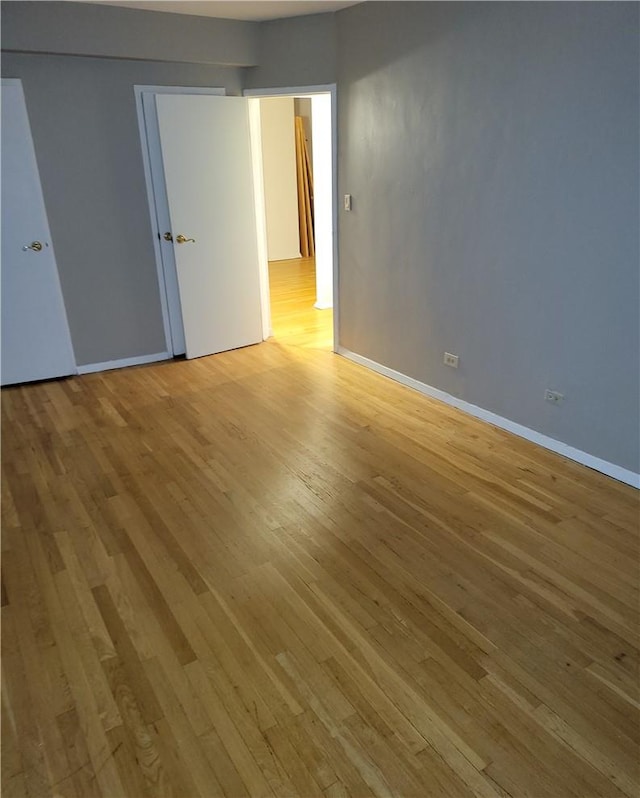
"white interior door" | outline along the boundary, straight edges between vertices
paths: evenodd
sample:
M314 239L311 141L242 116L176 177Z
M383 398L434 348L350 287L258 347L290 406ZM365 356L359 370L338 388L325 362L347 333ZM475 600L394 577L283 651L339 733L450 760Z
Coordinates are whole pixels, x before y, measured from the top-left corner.
M184 330L187 357L192 358L253 344L262 340L261 301L250 137L247 100L243 98L189 95L156 95L156 106Z
M21 82L3 78L1 95L2 131L1 164L2 178L1 310L1 383L5 385L68 375L77 372L53 249Z

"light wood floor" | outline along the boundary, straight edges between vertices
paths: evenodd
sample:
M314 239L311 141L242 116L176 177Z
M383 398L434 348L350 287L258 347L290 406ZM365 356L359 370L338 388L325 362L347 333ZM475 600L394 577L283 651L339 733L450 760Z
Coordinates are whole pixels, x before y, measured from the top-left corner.
M300 258L295 260L273 261L269 262L269 276L271 299L272 325L274 338L280 343L331 351L333 347L333 313L331 309L317 310L313 307L316 297L314 258Z
M3 391L2 797L275 796L415 796L416 798L638 796L638 503L635 491L374 375L314 343L314 324L291 302L290 337L212 357L109 372Z

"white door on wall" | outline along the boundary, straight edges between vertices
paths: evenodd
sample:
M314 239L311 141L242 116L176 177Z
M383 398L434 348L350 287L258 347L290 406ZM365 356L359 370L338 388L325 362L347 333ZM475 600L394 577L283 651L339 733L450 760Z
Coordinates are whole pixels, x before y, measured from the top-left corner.
M261 299L248 104L244 98L191 95L158 94L155 98L166 189L174 250L187 358L192 358L237 348L262 341Z
M20 80L2 79L1 103L2 133L1 163L2 177L1 313L1 384L5 385L63 376L77 372L51 239L22 86Z

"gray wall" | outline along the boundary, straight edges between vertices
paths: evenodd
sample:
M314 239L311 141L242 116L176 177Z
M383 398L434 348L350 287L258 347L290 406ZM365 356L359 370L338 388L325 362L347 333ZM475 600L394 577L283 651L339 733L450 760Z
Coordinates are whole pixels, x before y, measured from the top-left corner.
M2 2L2 50L9 51L91 56L238 66L248 66L257 64L257 41L259 24L146 11L71 2Z
M336 14L327 13L265 22L261 25L258 43L258 66L245 69L244 86L250 88L291 87L336 83Z
M340 215L340 343L350 350L568 444L629 469L639 471L639 385L638 118L638 5L634 3L374 3L338 12L339 189L353 195L353 212ZM546 387L566 394L564 406L553 406L542 399ZM460 369L454 371L442 364L444 350L460 355Z
M206 65L24 53L2 53L2 76L22 78L75 354L79 366L166 351L152 236L134 97L133 84L225 87L229 93L240 94L240 69ZM32 25L31 44L48 48L40 25L50 26L50 50L63 38L59 26L43 12L43 3L20 3L22 16L8 28L3 5L3 43L31 46L20 26ZM192 20L178 15L141 12L146 20L138 52L148 52L148 41L153 39L157 26L162 32L169 16L175 36L188 43ZM64 46L73 51L82 51L86 7L68 3L70 9L80 8L74 39L66 38ZM112 12L104 41L110 47L118 18L122 27L131 20L129 9L107 8L97 10ZM167 56L184 56L184 50L174 47ZM240 36L238 50L243 56L246 41ZM93 31L93 47L100 32L99 28ZM215 59L215 51L209 51L208 61ZM221 56L230 58L228 49Z

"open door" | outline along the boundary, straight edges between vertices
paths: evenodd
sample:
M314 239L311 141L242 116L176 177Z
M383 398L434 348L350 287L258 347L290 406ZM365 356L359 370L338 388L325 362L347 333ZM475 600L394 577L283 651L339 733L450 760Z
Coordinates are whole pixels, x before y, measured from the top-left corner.
M170 219L174 250L187 357L192 358L233 349L262 341L261 299L250 137L247 100L243 98L196 95L157 94L155 99Z
M50 233L22 86L18 79L3 79L1 95L2 127L1 167L2 173L1 324L1 384L5 385L58 377L76 373L76 367Z

